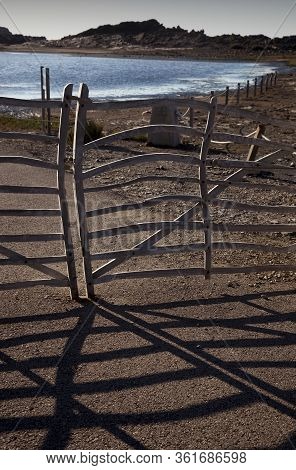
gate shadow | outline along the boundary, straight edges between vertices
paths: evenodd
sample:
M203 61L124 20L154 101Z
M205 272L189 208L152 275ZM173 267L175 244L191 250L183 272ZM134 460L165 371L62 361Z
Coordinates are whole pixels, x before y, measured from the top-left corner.
M295 310L283 314L272 305L262 304L262 293L237 296L218 296L214 298L145 305L114 305L102 300L93 303L85 302L78 308L65 312L7 318L1 318L0 323L8 332L16 331L0 342L1 349L0 356L1 398L3 409L0 424L2 448L27 448L27 432L42 431L43 435L35 444L35 448L52 449L81 448L94 448L94 443L83 440L83 431L106 433L105 440L96 443L97 448L118 448L141 449L153 448L155 425L159 429L189 421L198 424L200 420L215 419L223 413L230 417L235 410L262 404L280 420L295 420L295 391L289 379L280 384L270 371L290 372L295 367L296 361L280 357L280 348L295 348L296 334L286 329L295 319ZM226 447L220 435L216 435L216 448L295 448L295 435L290 428L285 430L280 443L269 443L258 435L256 444L241 440L237 444L230 439ZM171 448L175 438L175 448L194 448L199 441L197 436L188 435L181 444L176 436L168 440L163 432L156 448ZM234 309L229 316L213 315L212 306L242 303L246 308L246 315L236 315ZM176 389L176 396L169 396L157 403L160 388ZM212 395L212 379L226 386L223 394ZM266 292L270 298L295 295L295 290ZM186 386L189 382L194 384L197 399L186 399ZM156 399L156 405L145 404L147 395ZM47 414L45 401L50 399L54 404ZM208 312L199 317L198 308L207 307ZM43 372L55 370L55 378L51 379ZM265 348L275 352L267 356L260 353ZM203 400L198 399L198 392L203 390ZM139 400L133 402L135 391ZM25 378L30 384L22 384ZM191 308L197 309L193 316ZM16 402L19 412L15 412ZM39 322L42 327L37 331Z

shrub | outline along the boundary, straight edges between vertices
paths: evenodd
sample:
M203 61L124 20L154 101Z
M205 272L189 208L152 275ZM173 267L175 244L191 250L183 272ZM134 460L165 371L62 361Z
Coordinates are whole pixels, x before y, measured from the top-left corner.
M102 137L103 133L103 125L94 121L90 119L86 121L85 132L84 143L87 143ZM73 145L74 133L74 123L70 128L68 134L68 143L71 147Z

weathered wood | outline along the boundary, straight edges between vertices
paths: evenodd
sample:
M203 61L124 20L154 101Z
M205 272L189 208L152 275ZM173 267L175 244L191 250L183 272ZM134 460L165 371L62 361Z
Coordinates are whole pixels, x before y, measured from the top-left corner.
M67 140L69 125L69 116L71 105L71 99L73 88L73 84L69 84L64 88L63 99L63 104L60 115L59 136L59 143L57 157L58 170L57 177L57 181L60 207L62 220L67 266L71 295L72 299L78 300L79 296L77 280L76 267L74 256L74 249L72 239L68 203L65 184L65 164Z
M248 100L249 96L250 86L250 82L251 81L247 80L246 91L246 97Z
M170 132L177 130L180 135L182 135L194 138L202 136L204 132L203 129L193 128L185 126L173 125L166 124L160 125L150 125L138 127L124 131L118 132L95 140L84 145L84 150L96 149L104 145L109 145L113 142L126 139L137 137L150 132L152 133L157 132L165 133Z
M47 68L46 67L45 72L46 84L45 82L46 99L48 101L50 101L50 81L49 68ZM47 109L47 131L48 135L51 135L51 111L49 106Z
M229 99L229 86L226 86L225 97L225 105L228 105Z
M41 87L41 100L44 101L46 97L45 97L44 78L44 68L42 65L40 68ZM41 117L42 125L41 127L44 134L46 132L45 117L45 108L42 107L41 110Z
M213 140L218 141L216 142L223 141L228 141L239 144L248 145L254 145L266 147L277 147L281 149L290 151L291 152L295 151L296 147L295 144L290 144L282 142L274 141L270 141L263 139L257 139L234 134L215 132L217 133L213 133Z
M260 80L260 93L262 96L263 92L264 80L264 76L262 76Z
M258 153L259 147L256 145L251 145L247 158L247 161L255 161ZM266 128L267 127L263 124L259 124L257 128L255 133L254 138L259 139L264 135Z
M240 102L240 85L241 87L240 83L237 84L237 89L236 100L237 106Z
M189 124L192 129L194 126L194 108L190 106L189 110L190 109L189 113L190 111L190 124ZM192 96L191 100L195 99Z
M25 140L47 142L57 143L58 141L57 137L53 136L38 134L31 133L11 132L0 132L0 139L19 140Z
M174 229L181 228L185 230L204 230L205 227L203 222L192 221L183 221L179 222L173 221L160 221L158 222L149 222L134 224L123 226L119 226L111 228L103 229L88 233L88 239L95 239L104 237L108 237L122 235L139 232L156 230L165 231L168 229Z
M142 154L130 157L125 158L104 164L92 169L86 171L82 173L80 177L84 180L103 173L109 171L131 165L136 165L149 162L164 161L168 161L177 162L182 164L195 165L199 165L200 161L195 157L180 154L160 153L156 153L154 154Z
M205 226L204 235L205 250L204 253L204 260L205 278L210 279L212 260L212 241L211 224L212 224L209 206L209 198L207 180L207 173L206 166L208 153L214 128L217 108L217 98L213 97L211 100L211 107L209 111L205 132L205 136L202 143L200 154L199 181L200 180L200 197L203 221Z
M257 80L258 82L257 76L254 80L254 97L256 97L257 93Z
M90 251L88 237L88 230L86 217L85 200L82 178L82 168L84 151L84 142L86 121L88 96L89 92L87 85L81 83L79 91L79 99L77 103L76 110L73 150L74 170L74 187L76 208L78 215L78 226L82 250L84 269L84 273L87 291L87 295L92 299L94 296L94 289L92 273L92 268L90 256Z
M58 165L54 163L49 162L36 159L28 157L16 156L0 156L0 163L9 163L23 165L28 165L30 166L56 170L58 169Z
M288 166L274 164L270 162L262 162L259 160L253 162L234 160L220 160L215 158L207 160L207 165L214 168L234 168L232 169L239 168L249 170L255 169L266 170L274 170L272 171L281 170L288 170L295 173L296 169Z
M190 107L192 105L194 109L198 109L208 111L209 107L209 103L205 101L194 99L193 101L189 98L161 99L158 98L154 99L127 100L123 101L107 101L97 102L89 100L80 100L80 103L85 105L88 110L99 110L132 109L150 107L148 108L155 106L153 105L160 106Z
M57 108L57 109L62 107L62 101L60 100L49 100L51 101L45 100L28 100L12 98L0 97L0 105L3 106L16 107L37 108L42 108L40 109L49 108L53 109Z

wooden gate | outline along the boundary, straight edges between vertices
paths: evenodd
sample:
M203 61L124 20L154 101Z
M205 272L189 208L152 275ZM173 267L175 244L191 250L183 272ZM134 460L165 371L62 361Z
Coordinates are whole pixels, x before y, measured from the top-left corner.
M75 184L77 208L88 296L93 297L95 284L118 279L131 279L185 275L201 275L208 279L212 274L257 273L268 271L295 271L296 263L290 260L290 255L295 252L296 245L288 243L278 245L270 244L265 240L260 243L247 240L247 234L268 234L283 233L286 241L296 230L296 208L282 200L282 204L260 204L257 200L256 191L275 191L275 195L285 193L286 200L295 195L295 186L291 184L272 184L269 178L254 183L254 174L265 172L274 174L286 172L295 174L295 167L282 164L279 160L282 155L291 155L295 149L293 145L282 142L271 141L265 137L256 138L255 132L248 136L215 131L219 113L281 127L290 126L286 123L239 108L219 106L215 97L210 102L178 99L172 102L176 106L202 110L208 114L205 128L195 128L184 126L143 126L105 136L88 143L84 142L87 112L93 110L141 108L161 103L165 104L165 100L153 100L122 102L94 102L89 99L87 86L82 83L77 104L74 150ZM193 156L170 152L142 153L99 165L94 164L92 168L84 168L85 152L97 150L128 138L136 138L148 132L171 131L177 131L183 136L201 140L200 153ZM136 202L108 204L114 189L127 188L131 185L157 181L176 181L181 184L191 183L195 186L191 192L162 194ZM203 253L203 262L197 265L186 267L179 266L171 268L134 270L132 265L127 271L113 272L115 268L130 260L145 256L149 260L154 256L185 252ZM175 206L181 203L190 205L177 216L154 221L147 220L116 225L116 216L174 201ZM273 149L277 149L255 161L243 161L237 158L212 158L209 151L211 145L231 143ZM269 253L275 258L278 253L284 262L259 263L260 257L253 265L246 265L243 261L234 267L228 263L214 264L214 253L219 251L236 250L240 252ZM191 167L191 171L186 177L184 172L161 175L154 171L131 178L127 177L129 168L163 161L169 164ZM97 241L103 246L107 237L115 237L115 245L119 237L147 232L151 233L130 247L104 250L92 248L92 242ZM198 241L160 245L156 245L179 229L193 233ZM276 214L279 219L257 223L261 213ZM239 194L246 191L255 195L254 202L239 201ZM237 191L234 198L229 197L223 198L219 195L230 188ZM234 223L251 214L255 214L252 222ZM90 227L90 221L101 219L93 231ZM111 227L103 218L114 217ZM92 197L91 206L87 197L96 195L96 207ZM106 174L111 174L111 183L106 181ZM233 240L228 234L236 235Z
M60 109L58 137L41 134L14 132L0 132L0 138L3 139L38 142L53 143L57 144L57 157L54 163L40 159L22 156L0 156L1 175L3 175L4 168L8 166L7 174L9 174L8 181L0 185L0 193L5 202L5 194L12 195L7 204L8 208L0 210L1 221L0 248L0 267L27 266L48 276L44 279L23 279L13 282L5 282L0 285L0 290L23 288L39 285L46 286L69 286L73 298L78 298L77 282L67 199L65 185L65 157L72 92L73 85L67 85L64 90L63 99L58 101L50 101L24 100L5 98L0 98L0 105L7 106L11 109L15 107L28 108L56 108ZM42 228L44 221L48 217L52 220L57 217L62 228L58 233L44 233L40 230L36 233L30 233L29 219L34 227L36 218L39 222L36 227ZM25 195L31 195L32 200L37 196L49 195L55 203L57 208L52 209L39 207L29 208L25 206ZM38 180L32 180L28 175L29 185L17 185L15 181L16 175L20 175L29 166L33 171L38 169ZM48 256L48 245L53 242L62 244L60 249L64 252L60 255ZM49 171L53 174L56 184L49 186L44 185L45 174ZM66 263L67 273L63 274L48 265ZM3 228L12 224L6 221L13 221L13 234L3 233ZM37 246L47 252L43 255L32 256L37 250ZM30 256L21 253L31 243ZM10 208L18 202L25 208ZM8 274L8 279L11 280L17 274ZM18 171L14 172L17 165Z

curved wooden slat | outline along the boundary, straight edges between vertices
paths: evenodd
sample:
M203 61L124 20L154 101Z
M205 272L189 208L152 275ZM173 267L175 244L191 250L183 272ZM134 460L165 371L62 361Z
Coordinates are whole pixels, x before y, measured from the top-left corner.
M224 223L226 224L213 224L212 227L213 231L218 232L225 232L238 233L242 232L257 233L263 232L261 233L280 233L278 232L287 233L292 233L296 231L296 224L249 224L251 225Z
M282 170L294 172L296 171L296 168L284 166L285 165L280 165L274 164L270 162L250 161L229 160L211 159L207 159L207 165L214 168L226 168L232 169L239 168L248 170L271 170L273 171L278 170Z
M287 150L292 152L296 149L295 145L290 144L286 143L266 140L264 139L247 137L239 135L227 133L214 132L212 136L213 141L219 142L228 141L239 144L248 145L253 145L267 147L276 147Z
M60 100L30 100L18 99L14 98L0 97L0 105L3 106L15 107L34 108L61 108L62 106L62 101Z
M169 132L170 130L173 132L178 131L180 135L184 135L190 137L194 137L203 136L204 132L202 129L187 127L188 126L170 125L148 125L130 129L112 134L98 139L88 143L84 145L84 149L87 150L98 148L104 145L112 143L112 142L140 136L149 132L158 132L162 131Z
M149 231L154 230L166 230L170 228L175 228L173 229L181 228L185 230L204 230L204 223L196 221L187 222L181 221L182 222L170 221L161 221L159 222L148 222L115 227L114 228L104 229L88 233L88 239L95 239L104 237L121 235L128 234L135 232Z
M137 100L115 101L104 101L98 102L85 100L85 104L88 110L98 110L131 109L140 108L151 107L155 105L162 106L167 106L165 105L180 107L187 107L191 106L196 109L200 109L208 112L209 107L209 103L206 101L196 100L192 100L187 98L169 99L165 99L159 98L157 99L143 99Z
M144 163L160 161L168 161L191 165L199 165L200 161L195 157L190 156L186 155L165 153L156 153L154 154L146 154L133 156L110 162L92 169L82 172L82 180L101 174L105 172L131 165L136 165Z

